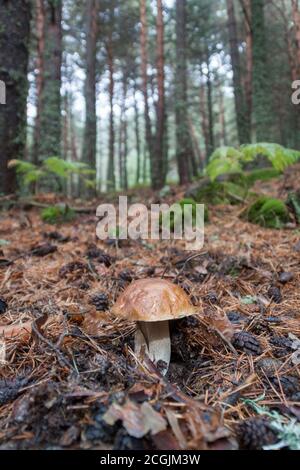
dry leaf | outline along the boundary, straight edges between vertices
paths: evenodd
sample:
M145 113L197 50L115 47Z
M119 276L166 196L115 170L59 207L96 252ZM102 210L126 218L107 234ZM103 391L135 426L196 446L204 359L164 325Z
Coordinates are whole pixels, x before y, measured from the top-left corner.
M140 438L144 436L149 432L154 435L166 429L167 425L166 421L159 413L155 411L149 403L145 402L141 405L135 403L127 399L124 405L120 405L116 403L113 403L103 417L104 421L111 425L115 424L119 420L123 421L123 425L129 435L136 438Z
M8 325L4 325L0 326L0 337L2 337L8 339L13 339L17 338L22 339L27 339L31 336L32 330L32 321L27 321L27 322L20 324Z

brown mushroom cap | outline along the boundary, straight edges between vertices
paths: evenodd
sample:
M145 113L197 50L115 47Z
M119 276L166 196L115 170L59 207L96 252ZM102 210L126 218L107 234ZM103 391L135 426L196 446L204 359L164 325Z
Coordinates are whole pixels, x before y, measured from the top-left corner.
M146 322L155 322L176 319L195 314L195 309L191 304L189 298L182 288L166 280L157 278L147 278L132 282L118 298L112 310L112 312L115 316L132 320Z

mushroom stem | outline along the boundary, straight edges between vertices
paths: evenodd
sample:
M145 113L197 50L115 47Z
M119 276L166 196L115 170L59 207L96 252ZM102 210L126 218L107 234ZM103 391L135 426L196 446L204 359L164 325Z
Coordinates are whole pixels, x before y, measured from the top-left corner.
M169 366L171 354L171 345L169 329L169 320L164 321L154 322L137 322L137 330L135 336L135 353L140 354L143 350L156 365L159 360L167 364L162 374L165 375Z

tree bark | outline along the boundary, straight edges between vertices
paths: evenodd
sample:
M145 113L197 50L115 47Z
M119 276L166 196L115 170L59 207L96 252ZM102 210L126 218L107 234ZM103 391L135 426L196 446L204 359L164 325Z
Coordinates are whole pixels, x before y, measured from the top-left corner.
M38 72L38 80L39 92L37 96L37 108L38 112L37 116L34 148L35 160L41 161L46 158L53 156L60 156L61 152L61 76L62 54L62 0L41 0L38 5L39 18L38 55L39 56L38 63L41 68Z
M0 35L0 80L4 82L6 90L6 104L0 104L0 193L8 194L14 192L16 188L16 178L14 170L7 167L9 160L24 157L26 144L26 104L28 89L27 73L29 52L30 20L31 12L31 2L28 0L15 0L15 2L0 0L0 16L1 20Z
M256 141L274 141L274 132L272 110L271 92L270 79L268 71L265 30L264 7L264 0L251 0L251 13L252 21L253 43L253 111L256 134Z
M128 188L127 165L127 150L128 152L127 143L127 131L126 108L127 91L128 85L128 81L127 70L124 70L123 75L123 82L122 84L123 92L121 108L119 130L119 170L120 184L120 188L125 190Z
M164 186L166 173L166 154L165 149L166 145L165 136L166 121L165 108L165 83L164 60L164 28L163 13L162 0L157 0L157 19L156 23L157 43L156 47L157 51L156 61L157 69L157 85L158 91L157 114L156 136L154 161L153 162L153 175L154 179L152 183L153 189L159 189Z
M239 49L237 27L233 0L227 0L228 26L230 44L231 64L232 62L233 76L234 92L236 116L238 135L240 144L249 143L251 140L249 115L246 107L245 96L242 85L242 80Z
M141 26L140 37L141 59L141 66L142 88L144 103L145 134L148 151L150 159L151 174L151 178L153 182L153 139L150 116L148 93L148 43L147 36L148 34L147 19L146 0L140 0L140 16Z
M190 180L189 168L190 150L188 120L187 87L187 70L186 47L186 0L176 0L176 63L175 96L176 128L176 152L179 178L180 184L187 184Z
M207 76L207 98L208 120L208 129L209 145L207 157L207 163L215 148L214 135L214 121L213 104L212 87L212 83L210 65L210 58L208 48L207 50L207 67L208 71Z
M41 124L42 102L42 97L44 82L44 63L45 41L45 17L44 0L36 0L36 26L37 48L37 53L36 66L37 70L36 83L36 114L34 130L33 155L33 162L38 165L39 157L39 145L41 137Z
M98 20L97 16L98 12L98 0L87 0L86 9L86 70L85 93L85 107L86 111L84 137L83 143L82 160L89 165L91 169L96 170L96 157L97 135L96 99L96 58L97 48L98 26Z
M136 84L135 82L134 89L134 115L135 127L136 149L137 158L136 165L136 174L135 183L138 185L140 181L141 173L141 148L140 129L139 116L138 105L136 97L136 93L137 89Z
M205 163L209 157L210 147L209 141L208 124L207 107L206 88L204 84L203 83L200 87L199 92L200 110L201 122L202 134L204 139L205 145Z
M295 30L296 49L297 67L297 74L300 74L300 12L298 2L298 0L291 0L292 4L292 13Z
M109 73L109 100L110 106L109 129L109 155L108 159L107 182L107 186L109 190L115 190L115 161L114 152L115 140L114 117L114 112L113 108L114 104L114 87L115 89L114 80L114 61L113 52L112 35L110 32L108 44L106 48L107 52L107 57Z

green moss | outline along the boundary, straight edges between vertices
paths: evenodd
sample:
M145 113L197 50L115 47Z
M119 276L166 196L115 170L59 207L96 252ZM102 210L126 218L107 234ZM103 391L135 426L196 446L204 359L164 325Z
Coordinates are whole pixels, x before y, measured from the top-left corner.
M64 206L51 206L42 210L41 215L43 221L50 224L54 224L72 221L76 216L75 212L67 206L63 205Z
M217 205L222 204L235 204L242 203L247 198L248 192L248 187L244 185L241 185L231 181L227 181L225 182L212 182L205 187L201 188L196 194L195 198L198 203Z
M271 228L279 229L283 227L289 220L289 213L287 208L283 201L277 199L264 196L261 196L252 204L247 208L244 212L241 217L250 222L264 227Z
M279 171L274 168L263 168L261 169L257 169L252 171L246 175L246 179L250 187L252 185L257 181L267 181L280 176L281 174Z

